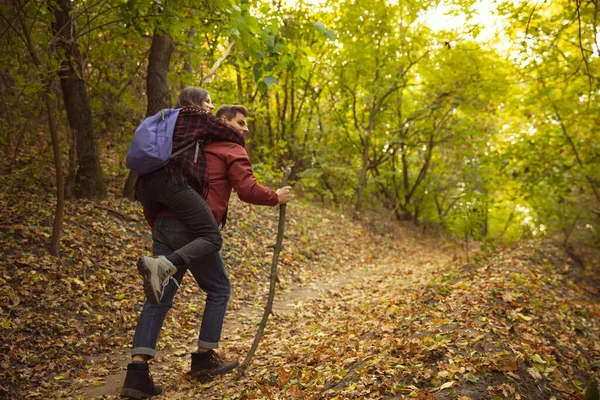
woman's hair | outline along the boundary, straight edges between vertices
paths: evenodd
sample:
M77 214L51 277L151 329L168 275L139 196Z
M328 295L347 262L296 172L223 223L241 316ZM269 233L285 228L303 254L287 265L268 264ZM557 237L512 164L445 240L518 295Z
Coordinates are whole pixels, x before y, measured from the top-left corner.
M175 108L196 107L201 107L206 100L209 95L208 91L198 88L192 87L188 87L183 89L176 101Z

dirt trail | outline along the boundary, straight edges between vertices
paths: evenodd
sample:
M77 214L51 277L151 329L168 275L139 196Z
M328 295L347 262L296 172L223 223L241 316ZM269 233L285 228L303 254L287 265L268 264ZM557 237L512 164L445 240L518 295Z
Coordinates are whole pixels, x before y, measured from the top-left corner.
M310 301L321 298L325 301L330 301L338 292L358 286L365 287L371 283L389 280L390 287L395 289L406 286L413 286L429 280L432 272L450 260L450 252L440 252L435 255L422 251L426 248L416 244L408 253L399 256L405 260L392 264L384 264L374 263L350 270L341 271L319 280L309 281L303 284L292 283L285 292L277 292L274 304L274 315L270 320L270 324L278 318L292 315L295 309ZM98 376L97 383L90 385L90 377L66 390L70 396L83 396L87 399L118 396L125 374L125 369L129 360L129 350L110 355L93 357L87 360L88 372ZM262 315L263 308L253 303L228 311L223 332L223 347L220 352L226 356L235 357L242 361L256 332L256 327ZM171 349L158 351L157 356L151 367L154 379L157 384L163 384L173 379L180 380L183 374L189 367L189 352L194 350L191 344L197 332L190 332L188 339L171 341ZM231 377L223 379L222 384L226 386L236 383ZM203 396L211 396L212 388L209 384ZM266 295L258 299L263 304ZM296 324L301 325L304 321L297 319ZM190 279L186 284L193 284ZM171 322L168 318L165 325ZM169 339L161 338L163 342ZM185 302L183 298L180 303Z

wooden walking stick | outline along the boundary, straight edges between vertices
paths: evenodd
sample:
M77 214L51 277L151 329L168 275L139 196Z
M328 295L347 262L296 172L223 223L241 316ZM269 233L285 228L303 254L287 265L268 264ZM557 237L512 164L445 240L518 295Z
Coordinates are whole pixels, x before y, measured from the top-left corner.
M273 256L270 274L270 285L267 302L264 311L262 319L260 323L252 345L245 359L238 368L236 377L239 378L244 376L246 370L250 363L262 337L267 322L270 314L272 314L272 308L275 292L275 287L278 280L277 269L279 256L282 246L285 224L286 204L280 204L279 209L279 218L277 236ZM289 166L284 169L284 174L282 182L282 187L286 187L291 170Z

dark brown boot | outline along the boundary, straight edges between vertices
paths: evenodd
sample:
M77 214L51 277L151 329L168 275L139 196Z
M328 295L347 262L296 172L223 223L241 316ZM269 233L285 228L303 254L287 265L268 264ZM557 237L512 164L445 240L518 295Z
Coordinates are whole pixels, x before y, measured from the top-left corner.
M131 363L128 364L126 377L120 395L121 398L136 399L148 399L158 395L162 394L163 390L160 386L154 385L153 380L149 372L149 368L147 363Z
M188 378L201 379L210 379L215 377L215 376L227 373L239 366L239 361L225 361L220 358L214 350L210 350L206 352L196 353L192 353L192 362L191 369L187 374Z

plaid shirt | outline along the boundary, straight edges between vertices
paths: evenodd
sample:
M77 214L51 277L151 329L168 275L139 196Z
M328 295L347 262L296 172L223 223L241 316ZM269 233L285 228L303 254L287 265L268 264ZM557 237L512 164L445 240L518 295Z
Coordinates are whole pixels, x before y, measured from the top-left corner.
M207 196L209 179L206 167L206 157L204 146L211 142L226 141L245 146L245 140L242 134L210 113L193 108L183 108L178 115L173 136L173 153L196 141L193 146L172 158L164 168L165 179L180 185L188 185L198 192L205 200Z

